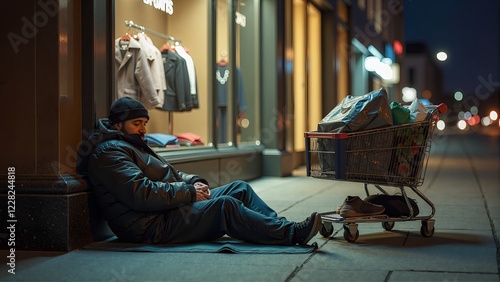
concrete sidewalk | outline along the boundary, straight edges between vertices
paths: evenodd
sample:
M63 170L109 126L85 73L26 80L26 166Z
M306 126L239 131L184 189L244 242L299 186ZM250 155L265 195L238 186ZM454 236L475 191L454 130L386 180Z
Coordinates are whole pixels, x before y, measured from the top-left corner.
M420 236L420 221L398 222L392 231L384 231L380 223L359 223L359 238L352 244L343 239L342 224L334 224L335 230L340 232L329 238L324 238L319 234L312 240L318 243L320 249L316 253L293 255L274 254L180 253L131 253L78 250L66 254L50 253L17 252L16 275L9 274L5 263L0 264L0 279L14 281L500 281L499 271L500 255L499 247L500 227L500 189L498 136L457 135L435 137L424 183L420 189L436 206L435 225L435 235L427 238ZM252 186L265 201L282 215L291 220L302 220L313 211L325 212L334 210L349 195L364 195L363 185L359 183L324 180L306 177L303 168L292 177L276 178L266 177L251 181ZM419 205L421 215L428 214L430 210L421 199ZM1 251L1 257L6 258L6 251ZM408 190L409 197L416 198Z

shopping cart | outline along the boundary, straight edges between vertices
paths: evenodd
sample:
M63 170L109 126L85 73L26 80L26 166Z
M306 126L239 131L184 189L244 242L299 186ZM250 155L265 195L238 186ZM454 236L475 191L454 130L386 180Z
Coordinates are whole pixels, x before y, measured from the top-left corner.
M321 213L322 219L322 227L319 233L325 237L330 237L334 230L333 223L343 224L345 241L352 242L357 240L359 236L358 223L371 222L380 222L385 230L392 230L396 222L421 220L420 234L425 237L431 237L434 233L434 220L435 208L433 203L417 188L423 184L432 140L432 132L437 122L439 113L443 114L447 109L445 104L427 106L428 111L427 118L422 121L357 132L345 133L306 132L306 162L307 176L322 179L357 182L364 183L365 195L370 196L369 187L374 186L377 190L385 195L391 195L382 186L399 188L400 193L410 213L406 216L393 217L384 214L375 216L349 217L343 218L335 211ZM415 215L412 203L405 190L406 186L413 191L431 207L430 215L421 216Z

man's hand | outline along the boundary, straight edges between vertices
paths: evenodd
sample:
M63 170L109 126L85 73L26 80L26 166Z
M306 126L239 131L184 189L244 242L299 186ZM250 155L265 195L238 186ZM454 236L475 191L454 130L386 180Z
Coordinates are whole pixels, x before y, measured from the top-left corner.
M196 201L199 201L208 200L211 198L210 195L210 191L209 186L201 182L197 182L193 184L196 190Z

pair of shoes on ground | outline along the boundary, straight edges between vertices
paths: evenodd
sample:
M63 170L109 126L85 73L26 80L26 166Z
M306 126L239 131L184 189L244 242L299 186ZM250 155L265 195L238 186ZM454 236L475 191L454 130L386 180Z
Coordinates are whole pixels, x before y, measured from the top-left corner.
M320 214L316 212L313 212L310 217L306 218L303 222L296 222L294 225L294 233L292 241L293 244L306 245L320 230L322 226L322 219Z
M385 210L384 206L373 204L363 200L357 196L348 196L340 207L338 207L336 211L340 216L345 218L352 217L357 217L377 215L383 214Z

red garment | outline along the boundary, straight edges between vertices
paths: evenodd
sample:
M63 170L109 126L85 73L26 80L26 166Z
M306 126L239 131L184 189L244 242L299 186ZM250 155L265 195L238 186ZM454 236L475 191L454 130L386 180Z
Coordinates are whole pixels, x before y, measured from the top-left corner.
M187 132L189 133L184 133L174 134L178 139L179 143L184 142L190 143L190 145L203 145L203 143L200 136L193 133L191 133Z

